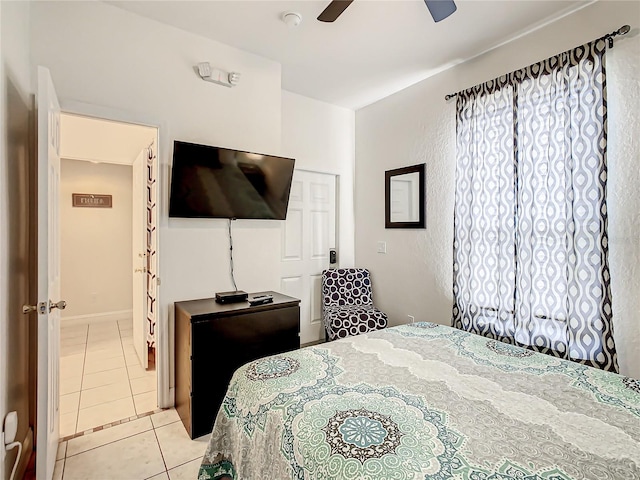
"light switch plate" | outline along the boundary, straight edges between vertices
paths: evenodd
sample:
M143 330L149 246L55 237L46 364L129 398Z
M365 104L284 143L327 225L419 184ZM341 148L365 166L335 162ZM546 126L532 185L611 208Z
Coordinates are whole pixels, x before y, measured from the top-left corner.
M387 254L387 247L386 242L382 241L378 241L377 244L377 253Z

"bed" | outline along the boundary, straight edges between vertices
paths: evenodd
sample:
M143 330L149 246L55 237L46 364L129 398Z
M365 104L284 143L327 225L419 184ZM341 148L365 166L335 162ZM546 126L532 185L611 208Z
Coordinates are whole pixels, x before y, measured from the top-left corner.
M219 413L199 473L199 480L228 479L316 479L363 480L446 479L493 480L640 479L640 381L548 356L443 326L425 322L396 327L253 361L235 371Z

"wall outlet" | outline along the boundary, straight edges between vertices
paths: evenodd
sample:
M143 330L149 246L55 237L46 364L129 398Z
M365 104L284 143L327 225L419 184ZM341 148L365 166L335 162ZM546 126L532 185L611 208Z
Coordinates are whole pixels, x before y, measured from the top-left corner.
M387 254L387 249L386 242L382 241L378 241L377 244L377 253Z
M410 323L415 323L415 317L412 315L407 315L410 321Z

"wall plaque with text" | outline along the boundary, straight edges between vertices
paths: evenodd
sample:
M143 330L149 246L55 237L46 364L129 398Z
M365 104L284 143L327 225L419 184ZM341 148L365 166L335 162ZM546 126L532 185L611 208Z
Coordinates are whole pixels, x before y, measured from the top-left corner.
M82 207L105 208L112 208L112 195L94 194L88 194L72 193L72 203L73 207Z

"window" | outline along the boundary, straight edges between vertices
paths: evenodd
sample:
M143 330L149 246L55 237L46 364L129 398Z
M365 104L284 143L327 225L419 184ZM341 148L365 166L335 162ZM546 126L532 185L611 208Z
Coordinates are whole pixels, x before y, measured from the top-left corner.
M608 263L606 197L606 114L604 56L606 50L604 41L599 40L460 93L457 100L457 158L454 251L454 295L453 324L458 328L617 372L617 363L611 325L611 300Z

